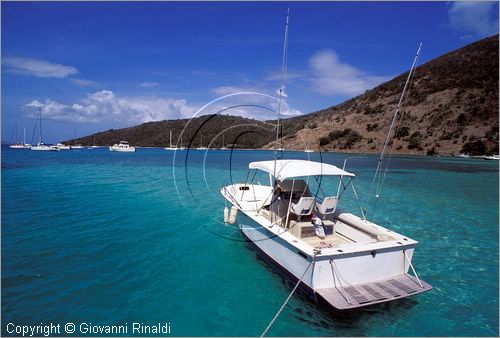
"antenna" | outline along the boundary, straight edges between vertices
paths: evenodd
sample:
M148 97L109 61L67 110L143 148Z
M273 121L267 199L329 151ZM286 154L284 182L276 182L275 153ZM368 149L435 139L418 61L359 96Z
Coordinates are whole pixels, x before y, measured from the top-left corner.
M369 196L371 196L372 190L374 186L377 177L379 173L385 152L388 145L391 137L391 133L398 115L399 115L405 94L416 65L422 46L422 41L419 45L411 67L407 78L401 95L395 112L384 143L382 151L380 155L375 173L370 190ZM378 185L377 189L375 197L376 197L375 202L376 203L379 197L379 192L382 186ZM372 212L372 220L373 218L374 209ZM375 204L373 208L375 209Z
M280 133L280 122L281 104L283 99L288 96L284 92L286 82L287 64L287 57L288 35L288 28L289 22L290 10L288 7L287 12L285 27L284 40L282 57L281 78L281 85L277 92L279 97L278 106L278 113L276 133L276 141L278 141Z

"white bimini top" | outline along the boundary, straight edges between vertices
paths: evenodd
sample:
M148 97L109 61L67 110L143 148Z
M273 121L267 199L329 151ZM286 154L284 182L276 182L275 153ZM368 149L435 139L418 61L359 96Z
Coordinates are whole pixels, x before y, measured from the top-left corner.
M324 163L304 160L278 160L265 161L251 162L249 165L249 169L259 169L272 175L277 179L281 181L288 178L310 176L321 176L325 175L336 176L348 176L352 177L356 176L333 165Z

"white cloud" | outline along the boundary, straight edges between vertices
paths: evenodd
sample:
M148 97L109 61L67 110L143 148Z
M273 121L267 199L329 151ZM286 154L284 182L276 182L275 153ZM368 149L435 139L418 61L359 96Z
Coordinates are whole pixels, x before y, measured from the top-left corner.
M74 67L60 64L38 59L17 57L8 57L4 59L3 63L6 68L5 70L9 72L47 78L49 77L62 78L75 74L79 71Z
M388 77L370 75L346 63L341 62L339 57L334 50L326 49L314 54L309 60L311 75L310 80L314 91L326 95L348 95L352 96L360 94L367 89L373 88L384 81L388 80Z
M226 98L211 107L201 114L209 114L218 113L219 111L228 107L233 107L222 112L225 114L235 115L253 119L262 120L277 119L278 104L277 95L268 95L274 92L268 89L255 87L220 86L211 90L217 95L222 96L233 94L242 94ZM280 112L280 117L290 117L304 114L301 111L291 108L286 101L282 101Z
M87 95L86 97L73 103L63 103L48 99L44 101L34 100L24 105L24 108L32 118L41 107L43 118L59 121L74 123L97 123L120 127L141 124L141 123L171 119L191 118L204 105L190 103L184 99L166 98L155 96L120 96L109 90L101 90ZM242 94L215 102L202 111L198 115L202 115L218 113L233 115L260 120L276 119L276 114L270 110L278 110L278 102L275 98L264 95L250 94ZM291 108L285 101L281 107L281 117L288 117L302 115L301 111Z
M69 122L96 123L109 122L121 125L130 125L167 119L189 118L196 111L196 107L189 104L186 100L182 99L163 98L152 96L118 96L114 92L107 90L103 90L87 95L87 97L77 102L70 104L61 103L48 99L43 102L35 100L23 106L27 109L33 111L33 108L41 108L43 116L50 119Z
M98 85L98 83L94 81L90 80L80 79L73 78L69 80L73 83L77 85L83 87L94 87Z
M448 11L448 16L450 27L460 34L464 34L460 37L463 39L469 40L475 37L481 38L495 34L498 32L498 19L497 2L481 1L468 2L456 1L451 4Z
M292 82L297 79L303 78L306 74L307 73L299 70L294 70L288 69L286 73L286 81L288 82ZM281 69L277 71L272 71L267 73L265 80L270 81L281 81L282 77Z
M140 84L141 87L148 88L152 88L160 86L160 84L156 82L144 82Z

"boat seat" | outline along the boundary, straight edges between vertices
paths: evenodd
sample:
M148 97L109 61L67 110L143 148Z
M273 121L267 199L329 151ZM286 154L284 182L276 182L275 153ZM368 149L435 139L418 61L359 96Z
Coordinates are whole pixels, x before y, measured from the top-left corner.
M298 201L297 203L291 203L291 211L300 218L302 216L310 215L312 213L315 200L314 201L314 197L301 197Z
M325 197L321 203L315 202L315 207L318 212L323 215L331 214L335 212L338 200L338 196L332 196L330 197Z

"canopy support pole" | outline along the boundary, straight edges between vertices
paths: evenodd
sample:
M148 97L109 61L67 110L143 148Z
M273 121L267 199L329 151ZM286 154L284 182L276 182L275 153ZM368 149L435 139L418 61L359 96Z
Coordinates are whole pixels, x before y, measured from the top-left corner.
M288 227L288 223L289 219L291 205L292 201L294 185L295 181L295 179L293 179L292 183L292 187L290 193L290 198L288 206L287 215L285 223L285 227Z

